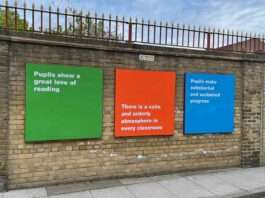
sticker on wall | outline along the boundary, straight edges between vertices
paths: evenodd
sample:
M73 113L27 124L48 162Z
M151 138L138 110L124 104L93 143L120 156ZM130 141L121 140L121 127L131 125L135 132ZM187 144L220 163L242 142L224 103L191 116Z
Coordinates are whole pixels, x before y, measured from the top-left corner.
M235 76L227 74L208 74L190 73L186 73L185 80L185 124L184 130L185 134L195 134L218 133L230 133L234 131L234 108L235 86Z
M148 71L144 70L138 70L116 69L116 82L115 105L115 137L134 136L169 135L174 135L174 117L175 95L175 84L176 76L175 72Z
M25 137L26 141L64 140L65 139L98 138L102 137L102 98L103 70L99 68L91 68L66 66L35 64L26 64L26 132Z

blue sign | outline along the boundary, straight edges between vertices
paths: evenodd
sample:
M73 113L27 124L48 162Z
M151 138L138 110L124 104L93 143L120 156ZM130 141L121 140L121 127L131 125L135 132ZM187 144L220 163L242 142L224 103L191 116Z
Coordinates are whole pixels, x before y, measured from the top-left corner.
M221 133L230 133L234 131L234 108L235 86L235 75L217 74L206 74L190 73L186 73L185 80L185 107L184 134L198 134Z

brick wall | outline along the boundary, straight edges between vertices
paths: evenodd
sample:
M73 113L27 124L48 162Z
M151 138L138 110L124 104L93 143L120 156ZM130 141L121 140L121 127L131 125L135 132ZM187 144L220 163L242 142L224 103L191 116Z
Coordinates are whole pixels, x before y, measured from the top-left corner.
M261 75L263 63L244 62L243 66L244 80L244 84L242 92L243 92L243 122L242 129L243 127L242 138L242 167L254 167L260 165L260 148L261 128L261 91L262 75Z
M0 41L0 190L4 189L5 184L4 179L5 181L6 173L6 161L7 145L7 141L8 121L8 56L8 42L4 41Z
M264 116L265 112L265 83L264 85L265 81L265 68L261 68L261 72L262 82L263 86L261 86L261 93L263 97L262 98L262 107L261 105L262 110L261 115L263 115L262 118L263 118L262 123L262 131L260 139L262 139L261 144L262 148L261 149L261 165L265 166L265 114Z
M252 123L252 119L258 119L259 93L252 91L256 86L249 81L255 79L255 71L261 68L259 63L248 65L241 62L251 58L255 61L261 61L259 57L245 57L241 54L210 52L142 46L128 46L124 44L111 43L98 41L73 40L59 37L33 36L18 34L10 37L9 78L9 115L8 148L8 188L12 189L86 180L95 179L146 175L181 171L237 167L246 164L255 165L259 163L248 156L253 156L257 159L256 147L259 152L258 137L258 121ZM25 91L25 63L37 63L99 67L104 68L103 138L99 140L87 139L88 140L54 141L40 143L25 143L24 139ZM176 91L175 130L174 136L160 137L144 137L114 138L114 98L115 68L131 68L148 70L173 71L177 72ZM236 75L235 120L235 130L233 134L198 135L183 135L183 119L184 75L185 71L194 72L200 72L230 74ZM155 62L143 62L138 59L139 53L155 54ZM248 154L241 152L241 147L244 151L249 150ZM247 145L254 144L253 148ZM0 99L0 104L5 100ZM247 119L251 120L243 124ZM247 99L243 103L243 98ZM252 106L256 110L251 110Z

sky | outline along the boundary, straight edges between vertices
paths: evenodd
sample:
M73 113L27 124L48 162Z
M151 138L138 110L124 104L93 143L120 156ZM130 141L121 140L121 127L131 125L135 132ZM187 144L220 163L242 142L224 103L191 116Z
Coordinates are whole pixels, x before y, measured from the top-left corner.
M36 8L40 7L41 2L46 10L50 4L55 11L58 5L62 11L66 7L73 7L84 12L90 11L92 13L97 12L99 16L104 13L106 17L110 14L114 16L118 15L120 19L123 15L127 20L129 17L148 20L155 21L153 20L177 24L184 24L199 27L198 26L219 29L232 30L242 32L251 32L263 35L265 25L264 21L265 17L265 0L34 0L26 0L27 5L31 5L34 1ZM18 6L23 6L23 0L18 0ZM14 5L14 0L9 0L9 5ZM0 0L1 5L5 5L5 0Z

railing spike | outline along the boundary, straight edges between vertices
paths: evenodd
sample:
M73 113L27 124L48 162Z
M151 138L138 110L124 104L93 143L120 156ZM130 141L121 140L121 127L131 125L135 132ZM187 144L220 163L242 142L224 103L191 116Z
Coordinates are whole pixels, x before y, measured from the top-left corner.
M24 0L23 6L25 10L26 8L26 2Z
M136 16L135 22L138 23L138 18Z
M36 9L35 8L35 4L33 2L32 4L32 10Z
M90 11L87 12L87 17L90 17Z
M42 3L40 7L41 11L45 10L44 9L44 7Z
M116 21L120 20L119 19L117 14L116 17Z
M171 27L174 28L174 23L172 21Z
M156 25L156 20L154 20L154 25Z
M113 15L109 14L109 20L111 20L112 16Z
M17 0L15 0L14 4L15 6L16 8L17 6Z
M8 0L6 0L5 3L6 6L8 6Z
M68 12L67 8L64 8L66 9L64 10L66 15Z
M49 8L49 12L51 12L51 6L49 6L48 10Z
M57 13L59 13L60 12L59 5L57 8Z

